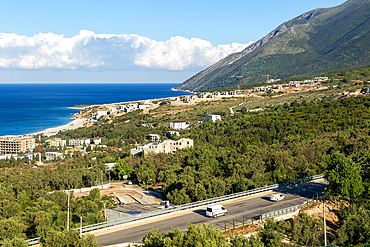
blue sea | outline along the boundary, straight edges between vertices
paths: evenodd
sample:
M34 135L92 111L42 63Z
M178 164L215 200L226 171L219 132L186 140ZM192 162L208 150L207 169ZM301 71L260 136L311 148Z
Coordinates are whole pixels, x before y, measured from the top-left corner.
M169 83L82 83L77 84L65 83L60 83L56 84L0 84L0 136L7 135L19 135L37 132L41 128L42 130L63 125L70 122L69 118L75 113L81 110L67 108L77 105L87 105L112 103L132 101L188 95L188 93L176 91L171 91L171 88L179 84Z

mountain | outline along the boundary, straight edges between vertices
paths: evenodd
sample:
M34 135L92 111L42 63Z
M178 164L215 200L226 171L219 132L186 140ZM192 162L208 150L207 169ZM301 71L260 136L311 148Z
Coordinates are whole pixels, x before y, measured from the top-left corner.
M291 77L319 75L326 72L370 65L370 0L349 0L341 5L331 8L319 8L303 14L280 25L266 36L249 46L241 52L232 54L212 65L174 88L176 90L204 91L217 88L224 88L228 86L228 80L231 86L238 86L239 80L231 76L243 76L242 85L266 82L266 75L270 75L281 79Z

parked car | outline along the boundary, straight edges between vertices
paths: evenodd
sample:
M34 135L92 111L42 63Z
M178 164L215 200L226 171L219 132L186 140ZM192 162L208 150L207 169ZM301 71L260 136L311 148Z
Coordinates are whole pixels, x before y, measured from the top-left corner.
M280 194L271 194L270 199L272 201L277 201L284 200L285 196L284 196Z
M212 205L208 205L206 211L206 216L211 217L212 217L216 218L217 216L226 215L227 213L227 209L225 209L222 205L218 204L210 204Z

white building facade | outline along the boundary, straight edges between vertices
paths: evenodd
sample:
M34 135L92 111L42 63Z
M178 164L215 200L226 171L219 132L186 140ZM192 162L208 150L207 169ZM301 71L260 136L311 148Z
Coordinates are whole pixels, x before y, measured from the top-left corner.
M175 122L170 122L170 128L175 129L186 129L189 125L184 121L173 121Z

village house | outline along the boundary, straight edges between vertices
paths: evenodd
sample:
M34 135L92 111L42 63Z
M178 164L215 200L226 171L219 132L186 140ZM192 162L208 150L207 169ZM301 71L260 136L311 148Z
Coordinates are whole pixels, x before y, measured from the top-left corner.
M148 140L153 141L159 141L160 140L160 136L157 134L149 134L148 139Z
M97 144L95 145L101 144L101 137L97 137L93 139L94 144Z

